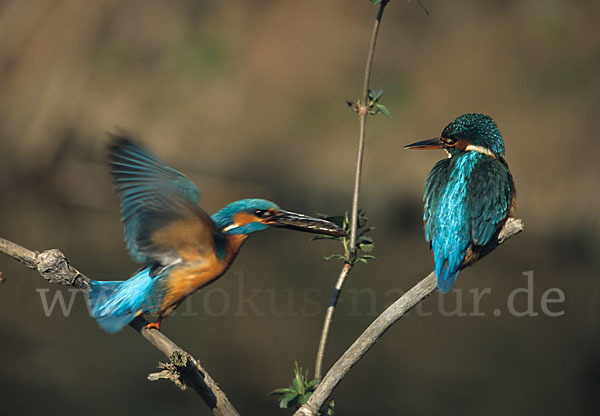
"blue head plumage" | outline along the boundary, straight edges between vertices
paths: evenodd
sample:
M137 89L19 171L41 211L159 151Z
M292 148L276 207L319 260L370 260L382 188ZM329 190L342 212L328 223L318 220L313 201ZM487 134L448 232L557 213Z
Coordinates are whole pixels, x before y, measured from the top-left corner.
M262 199L257 199L245 199L233 202L229 204L213 215L211 218L222 232L227 235L234 235L249 234L258 231L264 230L270 227L270 225L261 221L261 219L272 215L280 210L279 206L272 202Z

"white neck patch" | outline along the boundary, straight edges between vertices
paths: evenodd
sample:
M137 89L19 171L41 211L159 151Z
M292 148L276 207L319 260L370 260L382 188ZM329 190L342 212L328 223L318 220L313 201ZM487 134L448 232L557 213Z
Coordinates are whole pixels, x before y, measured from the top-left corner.
M238 227L240 226L235 223L232 224L222 229L223 232L226 232Z
M494 158L495 159L496 157L494 153L490 150L482 146L475 145L471 144L470 144L466 146L465 151L473 151L490 156Z

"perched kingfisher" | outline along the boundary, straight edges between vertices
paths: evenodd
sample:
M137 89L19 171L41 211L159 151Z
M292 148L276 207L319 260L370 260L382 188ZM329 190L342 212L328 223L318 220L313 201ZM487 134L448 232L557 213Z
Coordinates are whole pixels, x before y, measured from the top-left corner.
M134 261L145 264L142 269L126 281L90 281L89 300L92 314L102 328L111 333L117 332L140 314L151 313L158 315L157 321L147 326L160 329L161 320L177 308L185 298L223 275L231 264L243 243L251 233L273 227L283 227L306 232L336 236L346 235L343 230L331 222L283 210L273 203L262 199L245 199L233 202L210 217L198 206L199 190L186 176L171 168L143 147L126 137L114 136L109 147L109 162L114 183L121 202L121 219L123 223L126 244Z
M503 157L505 148L501 134L494 120L490 116L483 114L472 113L459 116L445 127L440 137L407 145L406 149L444 149L449 157L436 163L427 178L424 195L424 218L425 237L433 251L438 289L445 294L451 289L459 270L473 263L478 257L482 249L499 231L515 209L516 195L514 183L507 164Z

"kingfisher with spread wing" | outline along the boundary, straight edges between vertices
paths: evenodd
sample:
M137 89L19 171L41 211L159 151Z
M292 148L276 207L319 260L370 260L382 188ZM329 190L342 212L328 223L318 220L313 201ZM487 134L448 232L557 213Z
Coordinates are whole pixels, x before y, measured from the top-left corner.
M103 329L111 333L117 332L139 315L150 313L158 315L157 321L147 326L159 329L162 320L178 307L186 297L222 276L234 260L240 248L251 233L273 227L282 227L312 233L339 236L346 235L343 230L331 222L283 210L273 203L262 199L245 199L233 202L210 217L198 206L199 190L186 176L171 168L139 144L123 136L114 136L109 149L109 164L121 205L121 219L124 225L125 241L133 259L145 266L129 279L124 281L90 281L89 299L92 315Z
M431 171L427 179L423 199L425 203L424 212L425 237L433 251L438 288L443 293L450 291L460 269L472 264L479 256L482 250L502 228L507 219L511 217L515 208L516 194L513 180L504 156L504 145L501 133L493 119L487 115L474 113L459 116L445 127L440 137L407 145L406 149L444 149L449 157L438 162Z

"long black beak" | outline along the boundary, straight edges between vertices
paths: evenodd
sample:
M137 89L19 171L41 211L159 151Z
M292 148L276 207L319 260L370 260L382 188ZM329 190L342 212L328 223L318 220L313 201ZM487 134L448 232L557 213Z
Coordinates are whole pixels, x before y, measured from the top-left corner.
M439 137L434 139L425 140L417 142L404 146L405 149L415 149L419 150L426 149L441 149L445 148L445 143Z
M345 231L333 223L325 220L316 218L301 214L280 210L277 214L270 218L267 223L273 226L286 228L310 233L330 235L330 236L341 237L346 236Z

